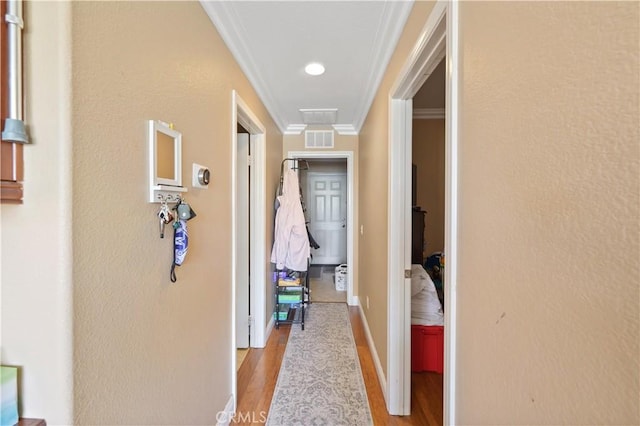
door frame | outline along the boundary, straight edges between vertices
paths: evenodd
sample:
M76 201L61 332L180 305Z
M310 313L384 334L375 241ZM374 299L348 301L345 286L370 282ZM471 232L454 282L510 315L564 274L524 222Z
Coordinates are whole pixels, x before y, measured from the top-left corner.
M231 282L232 305L231 322L230 326L232 339L231 344L231 377L234 412L237 405L236 324L236 275L237 253L236 215L237 205L236 199L237 181L237 124L240 123L250 134L251 158L250 197L250 225L251 229L250 262L250 268L252 272L250 276L251 324L250 347L264 348L266 341L266 276L267 272L266 239L266 128L239 95L236 90L232 90L231 121L231 224L232 234L231 251L232 255L231 264L232 277Z
M350 268L354 269L354 232L356 231L354 227L354 207L355 203L354 194L354 151L328 151L324 152L310 151L290 151L286 154L288 158L312 159L347 159L347 263ZM347 280L347 303L351 306L358 306L358 297L354 295L353 284L354 271L352 270L348 273Z
M437 1L415 45L391 88L389 102L389 188L404 188L404 191L389 191L388 202L388 323L387 408L391 414L404 415L410 414L411 389L410 278L405 278L405 270L410 269L411 261L411 205L412 99L427 78L446 54L446 86L445 185L445 289L444 408L444 424L455 424L456 340L456 312L458 205L458 131L459 97L459 2Z

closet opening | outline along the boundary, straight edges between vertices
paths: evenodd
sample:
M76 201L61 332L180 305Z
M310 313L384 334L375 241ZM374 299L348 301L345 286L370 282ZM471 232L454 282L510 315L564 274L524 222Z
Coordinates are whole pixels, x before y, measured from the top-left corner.
M251 356L251 348L264 348L270 331L268 323L271 316L267 312L267 304L270 299L266 282L271 272L267 270L266 235L267 208L266 193L266 128L234 89L232 93L231 114L231 187L232 191L231 206L232 233L231 246L231 295L232 321L230 325L231 347L230 357L231 361L230 377L232 392L227 409L231 412L237 407L238 393L238 381L237 371L243 360L243 354L248 360ZM246 387L244 383L240 385L241 393ZM237 349L249 349L243 353L239 353ZM212 182L216 182L214 173Z
M250 333L251 299L250 295L251 281L251 228L250 223L251 199L251 170L250 159L251 153L250 132L237 122L236 132L237 136L236 203L236 230L237 234L236 247L237 252L236 265L236 338L237 358L236 371L239 369L247 354L250 346Z

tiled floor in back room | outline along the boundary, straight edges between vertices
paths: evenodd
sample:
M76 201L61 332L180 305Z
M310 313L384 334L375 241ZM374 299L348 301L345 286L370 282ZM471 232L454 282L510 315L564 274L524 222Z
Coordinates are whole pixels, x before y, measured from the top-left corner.
M310 282L311 302L338 302L347 303L347 291L337 291L335 287L334 277L336 265L331 265L329 266L312 266L309 272Z

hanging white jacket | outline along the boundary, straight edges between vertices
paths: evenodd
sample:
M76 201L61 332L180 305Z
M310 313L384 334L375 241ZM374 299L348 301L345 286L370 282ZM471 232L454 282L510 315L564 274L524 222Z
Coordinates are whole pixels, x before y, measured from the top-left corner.
M276 263L276 268L280 270L285 268L297 271L307 271L307 261L310 256L310 248L304 214L301 203L299 186L297 174L294 170L286 169L284 173L282 195L278 196L279 207L276 213L274 237L274 242L271 255L271 262Z

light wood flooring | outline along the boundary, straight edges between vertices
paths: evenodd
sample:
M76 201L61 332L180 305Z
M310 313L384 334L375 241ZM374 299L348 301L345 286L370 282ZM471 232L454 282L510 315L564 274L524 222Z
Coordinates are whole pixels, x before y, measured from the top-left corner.
M443 375L428 372L412 373L412 414L408 416L390 416L387 412L383 394L379 384L373 360L367 342L363 324L356 307L349 307L350 318L373 419L375 425L441 425L443 412ZM281 326L279 330L273 329L265 348L261 349L251 348L238 371L238 421L231 424L261 424L266 418L274 391L290 330L290 326Z

